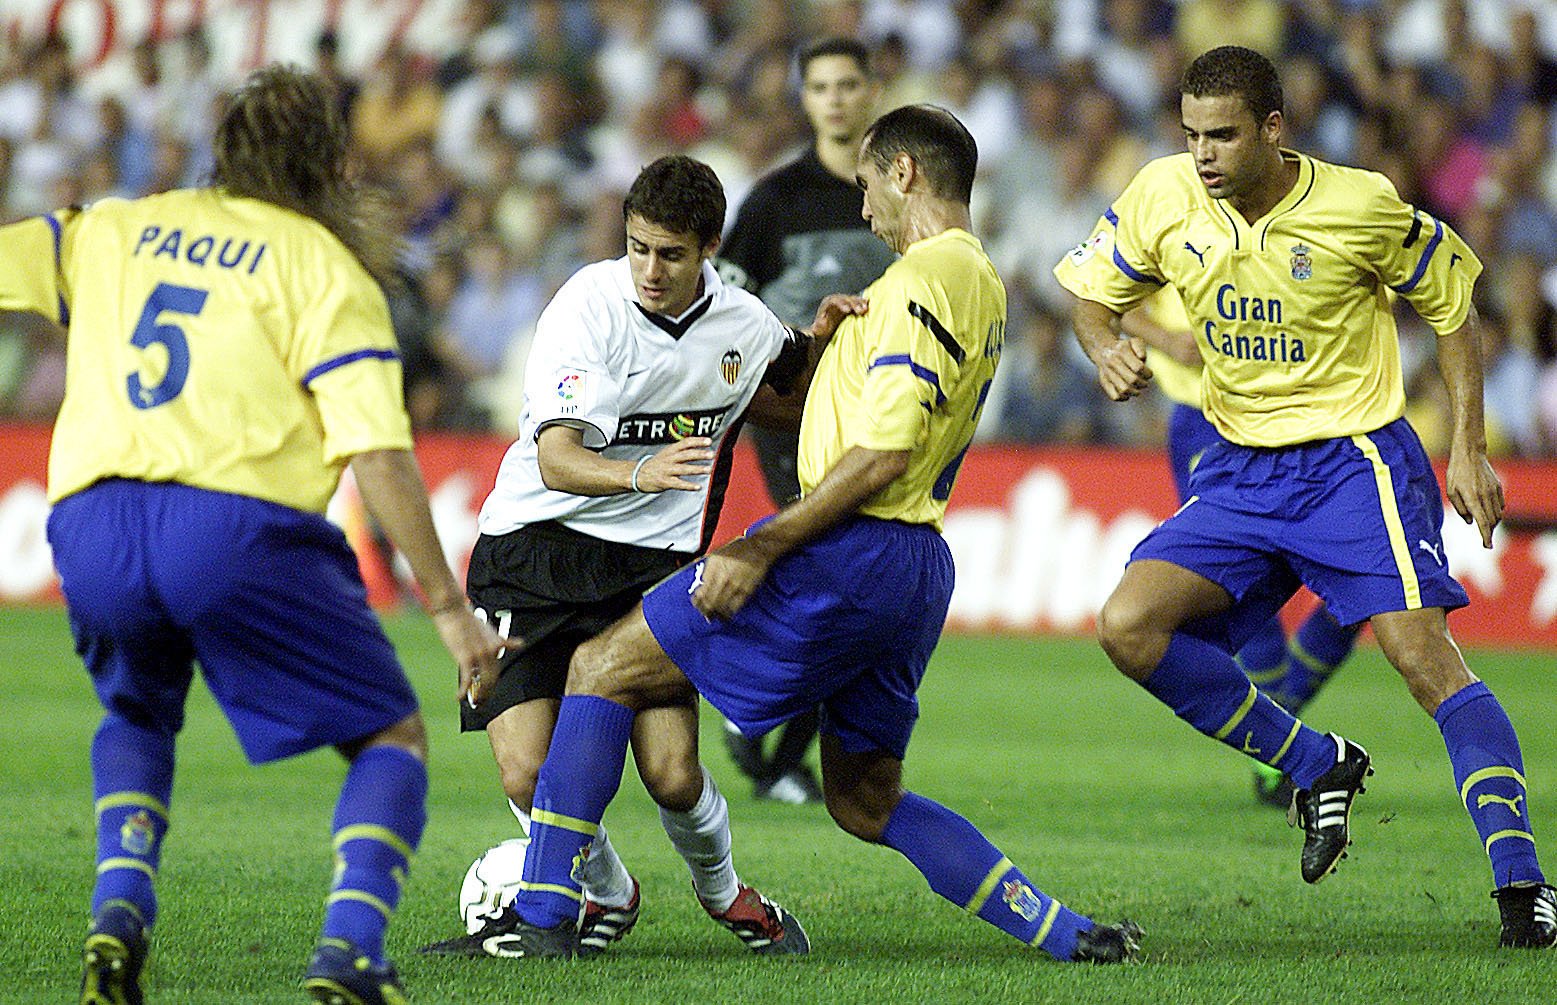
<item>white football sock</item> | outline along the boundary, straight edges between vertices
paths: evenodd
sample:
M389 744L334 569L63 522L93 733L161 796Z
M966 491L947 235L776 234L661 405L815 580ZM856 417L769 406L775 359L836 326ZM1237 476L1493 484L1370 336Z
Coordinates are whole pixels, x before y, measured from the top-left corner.
M608 907L625 907L631 902L633 894L633 880L609 839L606 829L602 823L590 846L581 870L584 892L589 899Z
M716 913L722 913L734 903L739 889L739 881L733 865L727 803L705 768L703 772L704 786L697 803L687 812L674 812L661 807L659 812L663 826L673 845L687 863L697 897Z

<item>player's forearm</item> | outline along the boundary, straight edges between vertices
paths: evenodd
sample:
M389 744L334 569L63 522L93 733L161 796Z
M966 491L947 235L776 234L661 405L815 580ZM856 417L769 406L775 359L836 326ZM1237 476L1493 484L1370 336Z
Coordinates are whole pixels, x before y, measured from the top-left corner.
M1141 338L1149 345L1181 363L1192 366L1200 366L1202 362L1194 335L1187 329L1177 330L1169 329L1151 320L1143 309L1135 309L1123 315L1119 326L1124 333Z
M595 497L621 494L633 491L633 477L636 461L608 459L569 438L560 429L555 436L549 428L543 432L538 447L538 461L543 482L548 489L574 495Z
M1450 401L1452 429L1451 448L1455 451L1468 450L1477 453L1486 453L1483 394L1483 371L1479 327L1474 314L1454 332L1439 337L1437 341L1438 364Z
M1102 359L1104 352L1116 343L1120 315L1110 308L1098 302L1077 298L1072 310L1072 323L1076 338L1089 359L1096 364Z
M777 515L748 537L770 560L774 560L806 542L814 539L852 514L906 471L910 456L910 451L880 451L854 446L840 460L815 489L796 502L781 509Z
M425 486L416 459L409 450L371 450L351 458L351 466L360 493L369 510L409 563L414 576L426 597L430 611L437 612L465 605L464 594L447 563L432 520Z

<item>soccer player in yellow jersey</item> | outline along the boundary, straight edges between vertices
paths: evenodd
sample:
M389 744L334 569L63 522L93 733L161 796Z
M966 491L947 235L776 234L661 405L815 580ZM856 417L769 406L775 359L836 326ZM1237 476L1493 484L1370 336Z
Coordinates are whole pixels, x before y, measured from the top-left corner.
M44 312L68 328L68 377L49 456L49 537L78 647L106 712L91 747L99 848L91 930L84 949L83 1005L141 1003L141 972L157 907L154 883L169 822L175 746L195 659L251 761L260 763L331 744L351 762L334 814L335 878L304 988L322 1002L403 1003L397 974L383 956L383 936L425 821L426 738L415 695L370 608L352 551L322 512L348 463L365 499L409 560L444 643L459 663L461 694L480 701L495 680L499 637L469 610L436 537L402 405L399 363L383 294L365 267L385 261L389 240L361 218L358 195L345 176L346 131L323 82L289 68L259 70L235 96L216 131L214 187L64 210L0 229L0 308Z
M1261 694L1228 655L1303 582L1315 591L1342 625L1369 621L1384 653L1443 733L1457 789L1491 860L1505 946L1548 947L1557 942L1557 898L1538 865L1517 738L1497 698L1468 669L1448 631L1444 612L1468 601L1447 569L1440 532L1444 509L1435 474L1403 414L1404 397L1391 291L1406 299L1438 334L1438 359L1453 405L1454 433L1447 471L1447 499L1489 546L1503 507L1501 487L1485 456L1479 347L1471 294L1481 263L1450 226L1402 202L1382 175L1324 163L1280 146L1283 122L1281 82L1267 58L1230 45L1200 55L1183 75L1181 109L1188 152L1148 163L1108 211L1104 225L1055 268L1060 281L1078 297L1074 325L1111 398L1131 397L1150 379L1138 341L1115 337L1117 318L1166 284L1181 294L1204 360L1201 403L1220 437L1195 467L1185 505L1141 542L1099 618L1100 640L1115 665L1198 729L1290 775L1297 788L1290 817L1304 826L1303 877L1316 883L1335 867L1349 841L1349 812L1371 766L1367 752L1348 739L1318 734Z
M1001 352L1006 314L1005 289L969 228L968 204L977 152L968 130L943 108L902 107L874 121L863 137L856 170L871 230L903 256L866 290L869 313L843 320L818 363L805 406L798 451L801 499L653 589L636 610L575 651L550 750L536 787L524 880L506 921L515 956L572 956L580 895L574 868L619 784L635 713L683 699L693 688L745 732L756 735L806 708L822 705L821 758L827 809L846 832L904 853L941 896L1061 960L1121 961L1135 952L1138 927L1099 925L1042 893L962 816L901 787L901 763L918 710L915 693L944 621L952 585L952 558L940 531L948 497Z
M1121 331L1147 341L1146 361L1159 390L1174 403L1169 416L1167 442L1170 466L1181 504L1190 498L1189 479L1204 453L1221 438L1201 411L1200 360L1191 365L1153 347L1184 336L1189 324L1180 295L1172 285L1165 285L1121 319ZM1278 617L1257 628L1237 652L1237 661L1253 683L1294 715L1298 715L1350 653L1362 624L1340 625L1322 603L1310 612L1289 641ZM1256 760L1253 778L1256 796L1264 803L1285 809L1291 804L1292 782L1280 771ZM1112 227L1105 219L1099 226Z

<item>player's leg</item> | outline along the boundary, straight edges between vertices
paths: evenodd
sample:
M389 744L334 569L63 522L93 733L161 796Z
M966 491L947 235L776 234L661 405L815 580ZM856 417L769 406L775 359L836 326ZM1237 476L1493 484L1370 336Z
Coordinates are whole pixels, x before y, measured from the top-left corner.
M1380 613L1372 618L1373 631L1386 656L1404 678L1415 700L1435 719L1443 736L1461 801L1474 823L1489 859L1503 917L1502 945L1541 947L1557 944L1557 905L1538 863L1519 742L1505 711L1490 689L1469 671L1449 632L1442 607Z
M867 842L882 844L901 853L919 870L935 893L1024 943L1037 947L1062 961L1120 962L1134 954L1141 931L1130 922L1102 927L1040 890L969 821L941 804L901 788L901 760L877 750L849 752L837 734L825 731L821 738L823 784L828 811L843 830Z
M1311 612L1288 642L1280 681L1273 685L1270 693L1296 716L1315 697L1350 654L1363 624L1341 625L1322 602Z
M795 951L804 937L786 929L800 930L793 918L751 886L741 883L733 865L732 843L727 802L712 778L699 762L697 744L698 712L695 695L689 692L689 702L640 711L634 728L632 746L639 774L659 808L663 827L689 868L696 897L710 917L735 934L749 949L761 954Z
M1299 787L1309 787L1336 763L1336 742L1301 723L1269 698L1261 694L1224 648L1182 630L1187 625L1228 611L1233 603L1226 589L1199 574L1168 561L1150 558L1132 561L1099 615L1099 641L1117 668L1137 682L1200 732L1292 776Z
M384 937L426 822L426 737L415 694L367 600L356 558L339 529L322 517L255 500L177 487L184 500L180 531L193 540L220 542L198 565L173 552L157 564L157 593L190 635L206 681L252 763L263 763L326 746L338 748L350 761L333 813L332 842L338 865L326 902L321 937L305 974L304 987L319 999L374 1002L399 995L399 979L383 953Z
M618 789L637 710L686 701L688 682L659 646L639 610L577 649L570 668L568 693L562 701L549 752L540 772L533 801L530 851L526 857L524 881L513 905L513 929L508 936L487 940L487 953L502 956L573 956L576 923L583 895L574 869L598 831L600 819Z
M183 723L183 706L194 668L188 639L167 619L154 595L149 564L158 544L148 529L160 489L123 480L103 483L57 502L48 520L48 535L67 604L73 636L105 712L90 747L97 834L97 867L91 902L93 925L83 949L82 1005L119 1005L142 1002L141 974L158 905L154 883L169 822L176 736Z

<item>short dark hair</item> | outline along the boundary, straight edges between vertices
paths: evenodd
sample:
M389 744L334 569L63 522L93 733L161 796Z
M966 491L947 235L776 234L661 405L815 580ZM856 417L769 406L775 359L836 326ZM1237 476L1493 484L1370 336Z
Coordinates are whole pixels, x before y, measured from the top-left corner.
M726 201L722 186L713 170L706 164L685 155L677 154L659 158L643 169L630 187L623 204L624 220L634 215L673 232L691 232L697 237L700 246L705 246L721 234L726 210Z
M824 38L809 45L800 52L797 61L799 73L803 80L811 63L816 59L829 56L842 56L853 60L862 73L869 77L871 73L870 53L865 45L856 39L838 36Z
M864 149L882 171L886 171L898 154L907 153L925 175L933 194L965 204L969 202L977 164L977 143L964 125L950 112L938 105L920 104L900 107L881 115L867 129L864 140Z
M1197 57L1184 72L1180 85L1181 94L1199 98L1229 96L1241 96L1259 122L1263 122L1273 111L1284 112L1284 96L1278 72L1270 60L1256 51L1244 47L1228 45L1212 49Z

